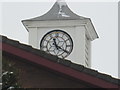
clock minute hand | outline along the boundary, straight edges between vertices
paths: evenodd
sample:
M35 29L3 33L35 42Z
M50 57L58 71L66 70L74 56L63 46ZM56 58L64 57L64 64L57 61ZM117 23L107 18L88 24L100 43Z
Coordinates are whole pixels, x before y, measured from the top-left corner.
M57 47L67 53L69 53L69 52L63 49L59 46L57 46Z

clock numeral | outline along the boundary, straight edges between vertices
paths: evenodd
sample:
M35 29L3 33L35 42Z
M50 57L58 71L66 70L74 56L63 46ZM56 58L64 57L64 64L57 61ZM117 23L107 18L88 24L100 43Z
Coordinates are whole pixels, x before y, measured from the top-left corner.
M73 45L66 45L67 47L71 47Z
M44 41L48 42L50 40L45 39Z
M62 37L63 39L64 35L63 33L61 37Z
M65 56L61 55L62 58L65 58L63 57Z
M49 50L49 52L54 52L54 50Z
M41 47L42 49L47 48L46 46L43 46Z
M59 33L57 31L55 34L55 37L59 37Z
M52 34L49 35L51 40L52 37L53 38Z
M68 54L70 52L66 50L64 52Z
M42 46L42 48L46 48L46 46Z
M70 39L66 39L65 42L66 42Z

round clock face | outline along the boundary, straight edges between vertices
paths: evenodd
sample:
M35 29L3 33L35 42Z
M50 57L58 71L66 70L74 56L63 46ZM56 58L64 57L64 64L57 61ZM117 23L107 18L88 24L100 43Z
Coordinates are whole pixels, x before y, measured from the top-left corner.
M73 49L73 43L72 39L69 34L68 34L65 32L61 30L54 30L52 31L51 31L44 35L44 36L41 41L40 45L40 49L44 51L53 55L55 55L61 58L67 58L65 57L69 56Z

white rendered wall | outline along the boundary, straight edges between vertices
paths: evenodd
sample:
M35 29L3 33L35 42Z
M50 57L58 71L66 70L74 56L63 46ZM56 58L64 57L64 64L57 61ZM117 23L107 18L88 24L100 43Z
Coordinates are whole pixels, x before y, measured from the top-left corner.
M38 43L37 36L38 38L37 32L38 32L37 28L33 27L35 28L29 28L29 43L32 47L37 48L38 48Z
M84 26L79 26L77 27L61 27L47 28L37 28L38 30L38 34L37 32L38 36L37 39L39 43L36 44L38 45L36 45L39 50L40 48L40 42L43 36L48 32L54 30L62 30L68 33L71 37L73 41L73 52L72 50L71 54L65 59L72 60L72 62L73 62L84 65L85 63L84 59L85 61L85 30Z
M85 47L86 49L85 43L86 45L86 33L88 36L87 30L85 26L84 21L83 23L75 22L71 21L71 22L66 21L67 23L66 25L65 21L58 21L57 23L57 20L55 24L55 22L48 22L50 21L46 22L44 20L41 24L41 22L29 22L28 24L29 28L28 26L27 28L29 32L29 44L33 46L35 48L41 49L40 48L40 42L44 35L49 32L53 30L62 30L68 33L71 37L73 41L73 51L71 53L66 59L70 60L75 63L85 65L83 66L89 67L91 66L90 55L91 55L90 48L91 47L90 42L92 41L88 40L87 42L88 50L89 55L87 56L88 58L88 62L87 60L88 66L87 66L85 61L86 59L85 54L86 56Z

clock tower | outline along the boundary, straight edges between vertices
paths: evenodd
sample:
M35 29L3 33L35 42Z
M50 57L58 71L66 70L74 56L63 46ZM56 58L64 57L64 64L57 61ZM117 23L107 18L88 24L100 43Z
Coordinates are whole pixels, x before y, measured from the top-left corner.
M75 63L83 65L87 67L91 67L91 41L92 41L99 37L98 36L92 23L90 18L88 18L82 17L72 12L67 5L63 0L57 0L56 2L50 10L45 14L41 16L30 19L24 20L22 20L22 22L25 27L28 31L29 35L29 44L33 46L35 48L45 51L45 52L59 57L60 58L62 58L70 60Z

